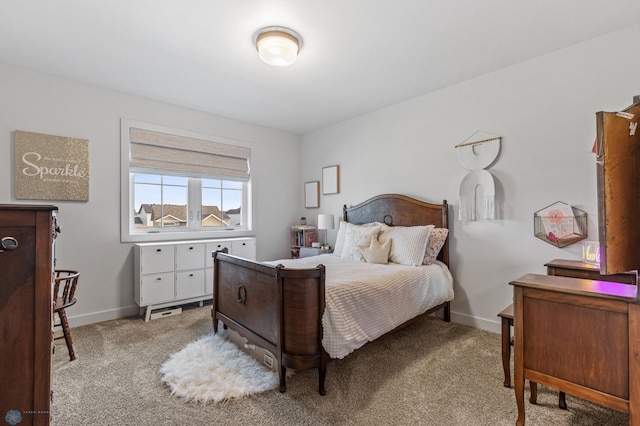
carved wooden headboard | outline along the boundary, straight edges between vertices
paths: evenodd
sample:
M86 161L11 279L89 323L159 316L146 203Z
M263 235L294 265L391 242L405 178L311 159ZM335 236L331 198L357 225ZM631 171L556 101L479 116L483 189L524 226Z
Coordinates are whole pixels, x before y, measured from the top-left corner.
M437 227L448 229L448 202L444 199L442 204L434 204L425 202L406 196L398 194L383 194L371 198L357 205L351 207L343 206L343 220L355 224L361 224L375 222L380 222L392 226L416 226L433 224ZM449 238L437 258L449 266Z

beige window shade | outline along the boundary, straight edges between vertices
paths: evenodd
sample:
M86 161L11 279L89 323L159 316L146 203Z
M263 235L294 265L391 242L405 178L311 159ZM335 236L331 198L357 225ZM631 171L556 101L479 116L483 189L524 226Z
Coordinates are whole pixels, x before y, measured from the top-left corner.
M222 178L245 181L249 181L249 163L251 155L251 148L204 140L143 129L130 127L130 167L136 169L150 169L188 176Z

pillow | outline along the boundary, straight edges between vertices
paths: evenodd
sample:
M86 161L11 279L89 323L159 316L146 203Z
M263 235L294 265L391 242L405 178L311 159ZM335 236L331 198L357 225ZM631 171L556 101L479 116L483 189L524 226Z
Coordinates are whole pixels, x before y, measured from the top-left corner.
M387 264L391 246L391 240L384 243L381 243L375 236L371 236L370 245L361 245L359 246L361 254L367 263L378 264Z
M346 232L347 227L348 223L344 221L339 221L339 227L334 248L333 253L339 256L341 256L343 250Z
M391 248L389 256L389 261L409 266L421 265L423 262L430 232L434 225L428 225L426 226L413 226L409 227L397 226L388 227L380 233L379 240L383 243L391 240Z
M341 256L343 250L347 227L348 227L349 223L341 220L339 223L339 227L334 248L333 253L339 256ZM378 222L374 222L360 225L353 225L356 226L377 226L382 225Z
M422 264L427 265L432 264L436 259L440 251L444 245L449 231L447 228L433 228L430 233L424 258Z
M342 258L349 258L357 260L363 260L359 246L363 244L367 244L371 239L372 235L377 238L380 228L379 226L355 225L348 222L345 237L344 246L341 255Z

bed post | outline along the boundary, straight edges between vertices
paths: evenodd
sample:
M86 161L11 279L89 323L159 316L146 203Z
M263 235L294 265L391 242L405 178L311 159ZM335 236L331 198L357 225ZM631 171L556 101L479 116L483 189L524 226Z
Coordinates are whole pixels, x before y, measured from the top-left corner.
M450 302L445 302L445 305L443 311L444 317L444 321L449 322L451 321L450 314Z
M439 259L449 267L450 267L449 260L449 247L450 233L447 237L439 255ZM443 200L442 205L442 222L440 227L444 228L449 229L448 216L448 204L447 200Z
M319 376L318 392L322 395L326 394L324 386L328 357L322 345L323 332L322 323L322 318L325 308L325 266L321 264L312 269L278 268L278 289L280 305L279 314L279 339L278 350L282 353L281 392L285 390L286 368L299 369L318 368Z
M212 308L211 310L212 324L214 334L217 334L218 328L218 321L216 313L216 307L217 293L218 287L216 283L218 279L217 268L214 268L213 281ZM225 246L223 249L214 251L211 254L213 258L213 263L215 266L217 255L217 253L221 252L227 254L229 249Z

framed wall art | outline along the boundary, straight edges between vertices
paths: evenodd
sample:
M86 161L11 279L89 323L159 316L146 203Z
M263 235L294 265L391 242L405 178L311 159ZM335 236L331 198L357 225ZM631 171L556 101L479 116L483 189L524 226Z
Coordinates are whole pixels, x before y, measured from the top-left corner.
M310 182L306 182L304 186L305 192L304 190L305 202L305 208L319 208L319 181L312 181Z
M15 195L16 199L35 200L56 200L89 201L89 144L88 140L15 130L14 135L14 161Z
M333 166L329 166L322 169L322 191L323 195L334 194L339 193L339 168L338 164Z

